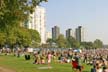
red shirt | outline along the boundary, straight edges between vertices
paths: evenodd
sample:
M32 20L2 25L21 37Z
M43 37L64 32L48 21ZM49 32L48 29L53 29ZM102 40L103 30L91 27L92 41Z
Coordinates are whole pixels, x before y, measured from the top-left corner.
M72 61L72 64L73 68L77 68L78 66L78 62L76 61Z

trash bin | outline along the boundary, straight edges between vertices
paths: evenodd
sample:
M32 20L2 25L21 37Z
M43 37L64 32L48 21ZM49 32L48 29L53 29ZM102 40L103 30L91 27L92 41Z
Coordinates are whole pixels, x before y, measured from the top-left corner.
M30 55L25 55L25 60L30 60Z

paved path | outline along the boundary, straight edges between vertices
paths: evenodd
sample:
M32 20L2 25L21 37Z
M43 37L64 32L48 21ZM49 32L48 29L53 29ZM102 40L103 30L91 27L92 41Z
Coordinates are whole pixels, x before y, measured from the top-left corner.
M0 72L16 72L14 71L13 70L2 67L0 67Z

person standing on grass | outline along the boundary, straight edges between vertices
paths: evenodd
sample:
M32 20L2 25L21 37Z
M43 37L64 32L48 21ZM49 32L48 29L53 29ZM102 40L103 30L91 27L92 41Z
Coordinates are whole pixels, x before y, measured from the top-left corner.
M74 57L72 58L75 60L76 64L77 64L75 68L80 71L77 72L82 72L83 67L81 63L80 56L79 58L79 53L76 52Z
M48 62L48 68L52 67L50 66L51 62L51 58L52 58L51 52L48 52L47 58Z

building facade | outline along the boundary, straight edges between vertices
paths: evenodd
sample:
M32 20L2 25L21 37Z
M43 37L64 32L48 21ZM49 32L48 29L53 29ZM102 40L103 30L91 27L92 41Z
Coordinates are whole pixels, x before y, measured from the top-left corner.
M46 32L46 40L53 38L52 37L52 36L51 32Z
M78 42L80 42L84 41L84 28L83 30L82 26L78 26L78 29L77 27L75 33L76 37L75 37Z
M73 30L71 29L67 29L66 32L66 38L71 37L71 36L74 37Z
M42 44L46 43L46 11L44 7L37 6L35 9L35 10L31 15L30 13L29 20L27 20L24 26L30 29L37 30L39 33L41 37L41 43L44 43Z
M59 37L60 33L60 28L58 26L54 26L52 29L52 39L55 40Z

